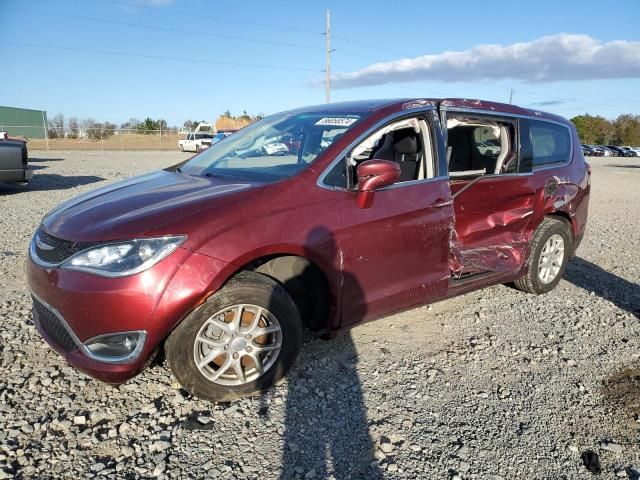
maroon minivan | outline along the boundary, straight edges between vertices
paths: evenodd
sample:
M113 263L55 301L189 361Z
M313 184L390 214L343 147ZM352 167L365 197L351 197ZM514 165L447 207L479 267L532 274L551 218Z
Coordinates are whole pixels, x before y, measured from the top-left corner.
M42 336L73 366L104 382L120 384L141 371L159 348L164 348L171 369L185 389L205 399L224 400L259 392L284 377L300 350L303 327L330 335L355 324L499 283L513 282L519 289L540 295L556 287L585 232L591 178L573 125L562 117L509 105L458 99L407 99L340 103L304 108L273 115L246 127L185 162L168 169L118 182L67 201L46 215L31 242L27 272L33 298L35 323Z

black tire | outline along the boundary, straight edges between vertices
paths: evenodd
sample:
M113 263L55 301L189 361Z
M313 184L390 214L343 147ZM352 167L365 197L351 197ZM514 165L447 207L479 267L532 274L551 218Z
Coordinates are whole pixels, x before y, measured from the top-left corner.
M549 292L555 288L563 276L565 271L568 260L570 259L573 251L573 239L567 223L554 218L545 217L534 233L531 245L531 249L527 264L527 274L520 278L514 281L515 287L525 292L535 294L541 294ZM543 249L546 243L552 236L557 234L561 236L564 241L564 255L560 269L553 280L548 283L544 283L539 276L539 271L538 267Z
M282 284L294 301L303 320L304 326L317 331L327 326L327 319L329 314L328 295L328 287L321 273L303 258L292 256L285 256L273 259L258 267L256 271L272 278Z
M184 152L185 150L184 151L184 147L183 145L179 145L179 148L180 152Z
M215 401L227 401L260 393L275 384L286 375L298 355L302 341L302 326L299 313L292 299L280 284L267 276L253 272L242 272L228 282L225 287L210 297L204 304L197 308L174 329L165 343L166 356L171 370L181 385L188 391L199 398ZM278 319L282 334L282 345L274 364L256 379L245 384L234 386L215 383L203 375L198 368L194 356L194 343L199 330L212 315L226 307L230 307L237 304L252 304L266 309Z

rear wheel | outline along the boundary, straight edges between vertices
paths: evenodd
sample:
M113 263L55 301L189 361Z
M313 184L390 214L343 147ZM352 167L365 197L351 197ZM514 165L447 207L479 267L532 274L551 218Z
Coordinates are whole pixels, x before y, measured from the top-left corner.
M563 221L552 218L545 218L541 223L534 234L531 246L531 250L528 261L528 271L526 275L514 282L516 288L529 293L540 294L549 292L556 287L563 275L572 250L572 237L567 224Z
M296 358L301 345L302 331L299 313L293 301L282 286L269 277L252 272L243 272L230 281L227 285L190 314L170 335L165 345L167 357L171 370L184 388L198 397L214 401L225 401L258 393L270 387L284 377Z

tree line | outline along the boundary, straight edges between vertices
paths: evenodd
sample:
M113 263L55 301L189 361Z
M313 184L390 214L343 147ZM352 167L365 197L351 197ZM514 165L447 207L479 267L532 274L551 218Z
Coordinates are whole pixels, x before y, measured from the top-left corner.
M71 117L65 120L64 114L58 114L48 121L48 137L52 139L59 138L65 138L76 139L82 137L86 137L90 139L105 139L113 136L118 129L127 130L131 133L146 134L154 134L161 131L177 133L177 127L169 127L165 119L161 119L155 120L148 117L143 121L133 118L123 123L118 126L110 121L100 122L90 118L79 120L75 117Z
M624 114L619 116L614 120L608 120L601 116L593 116L588 114L584 114L572 118L571 120L575 125L582 143L588 144L605 145L627 145L636 146L640 145L640 115Z
M168 125L167 121L163 119L153 119L148 117L143 120L132 118L118 126L110 121L98 122L91 118L79 120L75 117L65 118L62 114L58 114L48 121L48 138L77 138L85 136L91 139L106 139L113 135L118 128L134 133L143 134L157 134L158 132L177 133L178 127ZM575 125L582 143L602 145L629 145L636 146L640 145L640 115L624 114L619 116L614 120L609 120L603 117L584 114L570 119ZM265 114L250 115L245 111L240 115L233 115L227 110L219 115L215 123L216 129L238 129L263 118ZM193 131L200 122L188 119L182 125L183 131Z
M114 135L117 130L125 130L129 133L133 133L146 135L162 133L177 133L179 128L175 126L169 126L165 119L153 119L148 117L143 120L132 118L118 125L109 121L99 122L91 118L80 120L75 117L65 118L61 112L48 120L47 136L52 139L61 138L75 139L85 137L92 139L105 139ZM241 128L264 117L264 114L250 115L245 111L240 115L234 116L227 110L219 115L215 123L217 129L234 128ZM203 120L201 122L188 119L182 125L183 131L193 131L200 122L207 123Z

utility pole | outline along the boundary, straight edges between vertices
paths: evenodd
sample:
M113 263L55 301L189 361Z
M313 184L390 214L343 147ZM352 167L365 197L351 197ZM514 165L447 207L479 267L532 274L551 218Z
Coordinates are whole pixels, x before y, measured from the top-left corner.
M45 113L45 111L42 111L42 117L43 127L46 143L46 148L48 152L49 150L49 146L48 131L46 118Z
M325 81L325 99L326 103L330 103L330 78L331 74L330 69L330 57L331 53L330 42L330 12L328 9L326 12L326 30L325 34L326 52L326 58Z
M513 96L515 92L513 88L511 88L510 91L509 104L513 104L512 103Z

